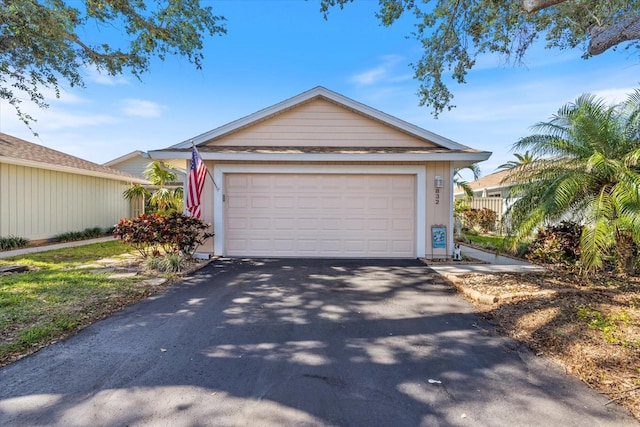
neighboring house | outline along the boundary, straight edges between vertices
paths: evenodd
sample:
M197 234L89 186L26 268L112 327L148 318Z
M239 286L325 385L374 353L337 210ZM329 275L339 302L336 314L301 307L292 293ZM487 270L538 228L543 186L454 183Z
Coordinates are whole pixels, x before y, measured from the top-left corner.
M512 184L508 184L502 183L511 171L509 170L503 170L480 178L467 184L473 191L473 196L480 198L501 198L506 199ZM467 196L461 187L456 187L454 193L455 197L459 198Z
M143 173L147 166L156 159L151 158L148 153L138 150L137 150L102 164L104 166L119 170L144 179ZM178 176L183 180L185 176L185 172L187 165L187 159L163 159L163 163L176 169Z
M489 158L491 153L469 148L321 87L317 87L294 97L171 147L148 153L155 159L190 159L193 141L213 178L207 178L203 196L203 219L213 224L215 236L203 250L225 256L318 257L362 257L441 258L453 253L453 170Z
M130 216L132 207L123 197L123 193L131 183L149 183L146 180L51 149L13 137L0 132L0 236L4 237L12 235L34 240L47 239L59 234L94 227L108 228L114 225L122 218Z
M473 197L469 202L470 208L477 209L487 208L495 211L500 222L508 206L509 200L509 193L513 184L505 181L511 170L503 170L487 175L466 184L473 190ZM466 193L461 187L457 186L454 191L454 195L456 199L461 199L466 197Z

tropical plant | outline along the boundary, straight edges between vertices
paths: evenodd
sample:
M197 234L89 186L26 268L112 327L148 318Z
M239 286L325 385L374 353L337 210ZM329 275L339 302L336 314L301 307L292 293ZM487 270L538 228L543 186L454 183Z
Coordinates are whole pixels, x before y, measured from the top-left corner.
M453 179L454 185L461 188L464 192L467 199L473 198L473 190L470 186L468 182L462 177L461 172L468 170L472 172L473 178L475 181L479 178L481 174L480 167L475 163L462 168L460 168L455 170Z
M141 198L148 201L149 205L153 211L164 212L182 212L183 208L183 191L182 187L172 188L168 188L167 185L177 180L177 170L158 161L153 161L148 164L142 175L151 182L152 186L157 187L152 193L140 184L133 185L126 190L122 195L128 200L132 200L136 198Z
M514 143L514 149L531 149L532 154L541 159L523 167L514 169L511 175L516 184L514 189L519 198L508 208L506 215L513 228L512 245L531 238L533 231L540 227L571 219L583 226L580 238L580 258L586 272L602 267L606 257L615 256L618 271L631 272L634 264L634 249L640 241L640 90L635 90L623 104L609 105L603 100L589 94L581 95L575 102L564 105L548 122L538 123L533 129L535 133Z
M211 226L200 219L183 215L179 213L172 213L167 215L151 214L143 214L135 218L123 219L114 227L114 237L119 239L124 243L129 244L133 247L145 258L152 256L159 256L163 253L179 253L185 256L192 256L193 252L207 239L214 235L208 232Z
M499 166L498 166L497 170L510 170L522 166L528 165L536 160L536 157L528 151L523 154L514 153L516 160L509 161Z

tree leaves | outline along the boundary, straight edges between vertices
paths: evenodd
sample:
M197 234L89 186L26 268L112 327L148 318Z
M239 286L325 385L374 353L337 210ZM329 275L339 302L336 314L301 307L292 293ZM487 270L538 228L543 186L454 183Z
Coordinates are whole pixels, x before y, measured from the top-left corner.
M169 55L179 55L185 57L199 69L202 65L202 56L203 41L206 36L225 33L224 17L214 15L211 6L201 6L199 0L143 1L113 0L87 0L83 2L67 2L60 0L41 2L34 0L14 0L0 4L0 97L14 106L20 119L28 125L34 119L20 110L21 95L25 93L38 106L45 109L48 105L43 95L43 89L52 89L58 97L60 86L63 82L72 86L84 86L81 71L84 66L92 66L111 75L116 75L129 72L138 77L148 71L152 56L164 59ZM105 40L92 40L100 34ZM95 28L105 30L96 33ZM111 37L115 31L116 37Z
M519 183L513 188L514 203L507 211L507 220L514 229L513 244L526 240L536 228L551 222L570 219L578 221L584 226L581 238L581 260L587 271L602 267L605 257L615 254L619 269L623 270L632 265L627 258L633 254L627 248L630 242L640 243L640 171L637 166L640 147L638 113L640 109L640 98L637 91L622 105L611 106L591 95L583 95L574 102L561 107L550 122L540 123L533 128L540 133L523 138L514 145L518 148L527 148L537 155L552 156L532 162L526 167L513 168L508 180Z

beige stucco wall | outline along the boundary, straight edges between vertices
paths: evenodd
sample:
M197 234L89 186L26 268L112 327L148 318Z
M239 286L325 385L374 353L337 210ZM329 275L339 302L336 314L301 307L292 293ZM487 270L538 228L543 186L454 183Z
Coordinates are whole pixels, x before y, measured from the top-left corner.
M90 227L99 227L106 228L114 225L122 218L130 216L130 204L122 196L128 186L126 182L82 175L0 163L0 236L4 237L13 235L34 240L50 238L58 234L73 231L80 231Z
M316 99L256 124L226 136L219 140L215 141L213 145L234 146L330 146L355 147L359 146L374 147L427 147L435 145L424 141L371 119L334 104L324 99Z

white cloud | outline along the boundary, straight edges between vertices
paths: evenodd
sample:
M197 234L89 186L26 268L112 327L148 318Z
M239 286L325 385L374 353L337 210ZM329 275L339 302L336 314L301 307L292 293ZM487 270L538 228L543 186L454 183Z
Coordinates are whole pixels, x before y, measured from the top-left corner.
M612 88L594 91L593 94L599 98L601 98L611 105L620 103L625 101L631 93L632 94L635 88L631 87L625 88Z
M407 80L406 69L403 68L403 73L399 76L392 76L393 72L398 64L403 61L403 57L396 55L385 55L381 57L381 64L364 72L351 76L350 81L359 85L370 85L379 83L385 80L397 82ZM412 78L409 74L408 79Z
M94 67L86 67L85 72L89 80L95 83L103 85L112 86L128 84L127 78L121 75L113 76L103 73Z
M160 104L150 101L138 99L125 99L121 108L121 110L125 115L137 117L159 117L166 108L166 107Z

